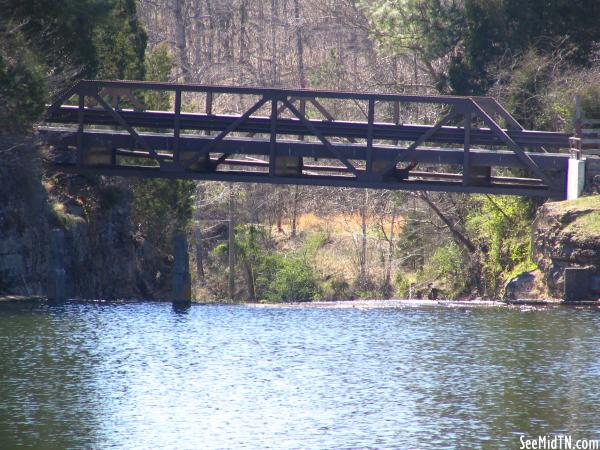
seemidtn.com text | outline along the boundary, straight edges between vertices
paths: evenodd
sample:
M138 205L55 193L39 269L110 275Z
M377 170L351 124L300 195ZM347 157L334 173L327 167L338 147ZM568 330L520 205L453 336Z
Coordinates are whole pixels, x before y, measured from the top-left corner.
M520 444L520 450L600 450L600 439L580 439L574 440L570 435L554 435L552 436L539 436L535 438L527 438L524 436L519 436Z

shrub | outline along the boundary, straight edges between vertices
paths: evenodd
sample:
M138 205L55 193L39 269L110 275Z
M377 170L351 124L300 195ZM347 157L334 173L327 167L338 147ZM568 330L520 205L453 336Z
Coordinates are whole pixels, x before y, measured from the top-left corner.
M99 205L101 209L105 210L109 210L129 200L131 195L129 190L125 188L118 186L112 185L102 186L99 192Z
M345 279L336 277L332 277L332 278L324 282L321 289L322 293L322 298L326 300L334 300L343 299L345 300L351 298L350 285Z
M315 274L311 266L300 256L288 253L283 255L272 255L264 261L268 265L272 265L274 270L271 270L272 279L268 283L265 294L265 298L270 301L310 301L318 299L320 292Z

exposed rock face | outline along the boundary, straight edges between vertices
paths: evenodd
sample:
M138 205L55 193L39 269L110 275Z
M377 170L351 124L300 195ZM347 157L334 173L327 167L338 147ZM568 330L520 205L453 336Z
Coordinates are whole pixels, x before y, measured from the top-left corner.
M543 279L551 295L559 298L563 296L564 276L565 267L590 267L593 274L600 275L600 196L592 196L573 201L547 203L539 208L533 227L533 259L543 273Z
M29 157L2 156L0 167L0 294L45 295L50 229L57 227L63 228L65 233L65 260L67 297L103 299L130 298L160 298L169 290L172 259L160 252L140 235L135 233L130 218L130 202L126 191L112 192L109 201L103 201L107 187L95 180L86 180L81 177L73 177L54 185L51 199L42 182L40 166L36 161L37 150L28 148ZM60 209L53 208L52 202L60 199ZM94 206L90 207L93 198Z
M502 296L504 300L540 299L547 299L552 296L548 293L543 279L544 274L538 269L532 271L523 273L509 280L504 287L503 296Z

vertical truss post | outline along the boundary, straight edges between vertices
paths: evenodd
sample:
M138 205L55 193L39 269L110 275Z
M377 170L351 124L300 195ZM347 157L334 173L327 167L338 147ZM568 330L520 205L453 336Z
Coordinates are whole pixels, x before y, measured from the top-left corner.
M209 116L213 114L213 92L208 92L206 93L205 106L205 112L207 116ZM207 130L203 133L208 136L212 134Z
M213 92L208 91L206 94L205 111L207 115L212 115L213 113Z
M299 111L300 111L302 115L306 116L306 100L303 96L301 99L300 97ZM305 137L304 135L300 135L299 138L300 141L304 141Z
M393 122L396 126L400 124L400 102L398 101L394 101L393 104ZM397 146L399 141L395 140L393 144Z
M472 117L472 113L470 109L464 114L464 148L463 171L463 185L468 187L470 180L470 141L471 135Z
M173 156L175 165L179 167L180 161L180 121L181 107L182 93L180 88L176 88L175 94L174 117L174 137Z
M83 148L84 126L84 115L85 99L85 95L80 92L78 98L78 128L77 137L76 160L77 164L80 168L83 164Z
M366 171L368 175L372 175L373 155L373 132L374 124L375 106L375 102L374 98L370 98L368 104L368 116L367 139L366 164Z
M270 133L270 145L269 168L269 175L273 177L276 171L276 154L277 122L278 112L277 108L278 100L276 94L271 98Z

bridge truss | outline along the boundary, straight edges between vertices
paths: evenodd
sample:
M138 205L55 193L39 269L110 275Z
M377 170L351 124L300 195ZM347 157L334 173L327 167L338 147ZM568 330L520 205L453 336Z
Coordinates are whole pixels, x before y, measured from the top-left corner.
M558 151L569 146L569 136L562 133L525 130L495 99L483 97L427 96L235 87L145 82L82 80L56 97L47 110L45 126L39 127L39 132L57 151L55 166L60 171L108 175L271 183L522 195L564 198L569 154ZM401 116L408 111L420 111L431 119L429 125L402 123ZM145 108L145 99L152 96L171 106L165 111L150 111ZM336 111L347 111L349 105L354 105L358 119L336 119ZM225 111L234 104L238 106L238 112Z

